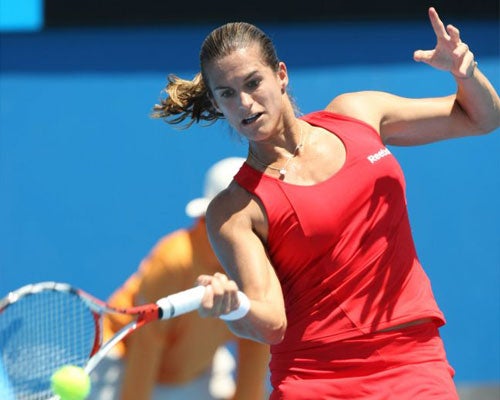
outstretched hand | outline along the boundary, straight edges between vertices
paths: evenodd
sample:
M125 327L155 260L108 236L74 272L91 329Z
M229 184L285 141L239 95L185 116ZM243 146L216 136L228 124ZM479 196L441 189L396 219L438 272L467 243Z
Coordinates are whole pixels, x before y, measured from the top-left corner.
M475 65L474 56L467 45L461 41L459 29L450 24L445 27L438 14L432 6L429 10L429 16L437 41L436 47L432 50L416 50L414 53L414 60L418 62L424 62L435 68L442 70L449 71L457 78L462 79L471 77L474 71Z

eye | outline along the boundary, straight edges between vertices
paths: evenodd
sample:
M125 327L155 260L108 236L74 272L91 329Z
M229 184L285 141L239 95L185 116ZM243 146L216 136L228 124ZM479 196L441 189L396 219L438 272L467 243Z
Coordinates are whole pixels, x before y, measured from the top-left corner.
M226 90L221 91L219 95L223 98L227 98L231 97L234 93L234 91L230 89L226 89Z
M261 81L261 79L253 79L247 83L247 87L251 89L255 89L260 85Z

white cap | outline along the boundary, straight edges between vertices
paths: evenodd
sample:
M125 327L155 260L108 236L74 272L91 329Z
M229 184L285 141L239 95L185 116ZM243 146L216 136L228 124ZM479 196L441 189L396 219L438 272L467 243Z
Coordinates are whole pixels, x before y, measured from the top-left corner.
M226 188L230 183L239 170L242 165L245 161L245 159L240 157L228 157L216 163L206 172L204 186L204 197L191 200L186 206L185 210L187 215L192 218L196 218L204 216L210 202L218 193Z

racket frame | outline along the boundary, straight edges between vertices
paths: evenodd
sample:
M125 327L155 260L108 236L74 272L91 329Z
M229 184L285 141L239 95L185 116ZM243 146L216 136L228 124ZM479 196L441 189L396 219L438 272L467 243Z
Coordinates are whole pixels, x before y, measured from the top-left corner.
M29 284L7 294L7 296L0 300L0 318L4 310L24 297L46 291L65 292L78 297L90 310L94 319L95 333L94 342L87 361L83 367L86 373L90 374L98 364L110 351L115 345L135 330L148 323L157 320L167 320L195 310L200 306L205 290L205 286L199 286L161 298L155 303L127 308L114 307L84 291L69 284L51 281ZM103 344L102 325L102 317L106 314L128 315L136 318L124 326ZM219 317L224 320L229 321L237 320L245 316L250 308L249 299L241 292L237 292L241 307L229 313Z

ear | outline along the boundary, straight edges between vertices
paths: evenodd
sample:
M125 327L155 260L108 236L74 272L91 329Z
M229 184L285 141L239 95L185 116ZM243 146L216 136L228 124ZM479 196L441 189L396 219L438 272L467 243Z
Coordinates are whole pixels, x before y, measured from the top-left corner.
M287 70L287 68L284 62L280 62L279 65L277 74L279 82L281 86L281 92L284 94L288 85L289 81Z

